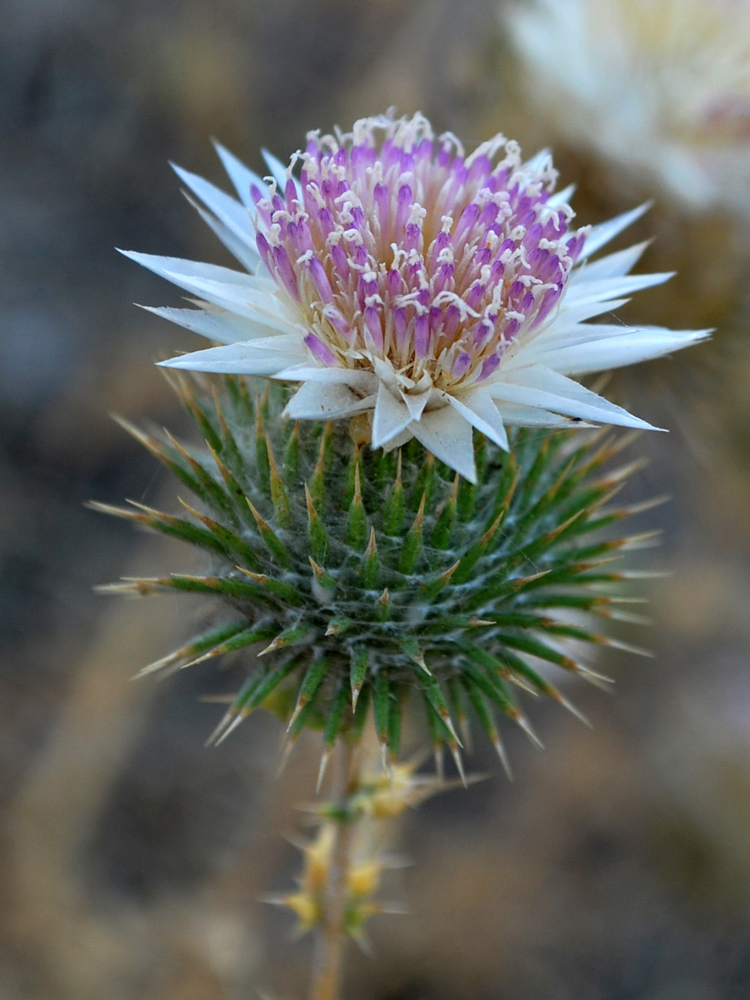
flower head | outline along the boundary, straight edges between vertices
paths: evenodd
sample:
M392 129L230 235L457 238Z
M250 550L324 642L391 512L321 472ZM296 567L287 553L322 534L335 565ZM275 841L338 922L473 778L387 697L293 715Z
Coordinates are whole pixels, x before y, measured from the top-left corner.
M666 280L666 274L628 276L644 245L587 264L587 259L643 212L640 208L593 230L573 228L567 190L553 195L557 176L547 152L523 163L518 146L498 135L467 155L454 135L435 137L425 117L395 120L389 116L360 120L349 134L309 135L306 151L295 154L289 169L267 154L272 176L264 182L219 146L219 151L243 205L200 178L178 169L181 178L206 206L200 213L251 273L142 254L129 255L199 297L199 310L152 310L224 345L163 362L168 366L211 372L254 374L300 384L285 410L294 419L330 419L369 414L372 447L390 450L416 437L432 454L473 482L472 426L507 450L507 425L560 427L579 420L648 428L648 424L582 387L570 377L660 356L702 338L706 333L586 323L625 302L623 296ZM299 181L291 173L299 162Z
M576 143L584 143L616 161L658 178L674 195L698 208L721 205L750 213L750 3L746 0L534 0L532 4L510 8L510 26L527 68L527 85L540 108L548 109L554 93L554 123Z

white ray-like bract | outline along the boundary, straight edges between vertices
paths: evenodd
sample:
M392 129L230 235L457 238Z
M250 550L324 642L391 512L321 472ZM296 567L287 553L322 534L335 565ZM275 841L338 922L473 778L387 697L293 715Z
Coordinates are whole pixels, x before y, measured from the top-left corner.
M594 149L609 159L658 181L675 196L699 210L722 205L750 217L750 0L517 0L503 9L526 69L525 79L530 95L543 113L554 107L553 125L574 142Z
M628 275L643 250L643 244L591 262L587 259L641 214L640 208L592 230L572 228L573 213L565 200L552 195L557 177L547 152L524 164L517 145L498 135L467 156L454 136L434 137L428 121L418 115L408 119L377 118L358 121L349 135L311 136L287 169L266 153L271 176L263 181L220 146L218 151L241 200L237 201L193 173L178 171L214 230L250 273L170 258L131 253L127 255L194 295L195 309L156 308L151 311L221 344L164 362L167 366L210 372L260 375L299 385L285 411L290 418L331 420L369 413L373 448L393 449L413 438L470 481L475 479L472 427L507 449L506 426L561 427L584 421L648 429L650 425L585 388L569 377L630 364L681 349L708 333L587 322L612 311L636 291L662 283L669 274Z

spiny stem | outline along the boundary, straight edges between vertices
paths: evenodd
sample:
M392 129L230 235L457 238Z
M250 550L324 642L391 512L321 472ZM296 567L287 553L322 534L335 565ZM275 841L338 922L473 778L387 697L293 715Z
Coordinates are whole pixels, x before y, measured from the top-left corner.
M315 943L310 993L310 1000L339 1000L343 968L343 955L347 937L346 932L347 882L351 858L354 820L341 820L335 824L334 841L327 873L327 882L324 895L324 912ZM358 776L355 772L355 754L352 747L342 739L338 747L335 776L331 799L336 802L343 802L357 781Z

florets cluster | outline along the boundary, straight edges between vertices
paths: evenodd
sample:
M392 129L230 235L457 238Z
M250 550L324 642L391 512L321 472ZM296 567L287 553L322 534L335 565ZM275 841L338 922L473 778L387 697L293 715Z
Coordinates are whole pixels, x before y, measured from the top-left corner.
M426 385L447 391L485 382L515 342L545 319L561 296L568 275L584 244L586 232L569 231L572 212L567 205L549 201L557 177L548 158L523 169L519 146L498 136L467 155L453 135L435 141L428 123L420 117L404 121L383 120L384 143L378 148L372 123L360 126L350 137L312 137L303 155L299 182L289 178L283 196L266 197L254 186L259 222L257 244L267 268L299 306L310 330L304 342L324 366L368 371L385 363L392 381L397 379L424 406ZM506 155L495 164L499 148Z
M152 311L224 344L163 362L170 367L214 372L259 375L298 385L284 412L292 419L333 420L364 414L371 447L394 450L415 437L437 458L474 482L473 428L507 451L509 426L564 427L577 420L646 428L650 425L580 385L569 376L630 364L687 346L707 333L586 322L621 305L632 292L667 280L669 274L627 275L646 245L639 245L589 264L587 259L639 216L639 208L594 230L573 228L570 189L553 194L557 176L546 151L524 163L517 145L498 135L466 155L454 135L435 137L425 117L397 119L386 116L358 121L350 133L325 136L312 133L305 151L295 154L288 168L267 154L272 175L263 181L220 146L218 150L241 199L239 203L204 180L179 169L178 174L206 207L199 211L250 274L193 262L130 253L132 257L199 297L198 309L157 309Z

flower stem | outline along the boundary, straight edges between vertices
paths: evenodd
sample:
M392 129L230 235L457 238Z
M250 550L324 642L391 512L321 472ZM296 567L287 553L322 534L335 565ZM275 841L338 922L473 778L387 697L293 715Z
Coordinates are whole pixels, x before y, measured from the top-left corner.
M346 931L347 881L350 863L354 821L342 819L335 824L334 842L332 850L324 896L324 910L315 945L309 1000L339 1000L343 968L343 954L347 938ZM338 748L336 773L332 797L332 801L343 802L350 788L357 778L354 767L355 755L353 748L343 739Z

